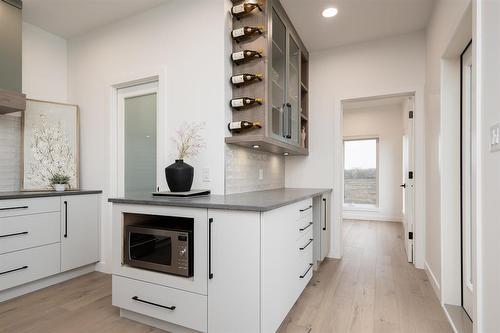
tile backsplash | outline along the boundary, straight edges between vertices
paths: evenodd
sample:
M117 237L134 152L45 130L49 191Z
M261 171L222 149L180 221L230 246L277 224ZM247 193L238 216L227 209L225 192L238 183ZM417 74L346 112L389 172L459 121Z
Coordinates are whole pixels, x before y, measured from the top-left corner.
M6 115L0 115L0 191L15 191L20 189L20 165L21 143L21 118L16 116Z
M226 172L225 179L225 190L226 194L281 188L285 186L285 161L283 156L276 155L259 151L226 144L225 155ZM259 178L261 173L262 179Z

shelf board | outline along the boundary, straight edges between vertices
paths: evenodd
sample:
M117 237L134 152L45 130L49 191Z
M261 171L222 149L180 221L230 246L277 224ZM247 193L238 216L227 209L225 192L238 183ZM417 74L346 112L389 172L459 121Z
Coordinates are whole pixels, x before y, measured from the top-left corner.
M301 87L303 91L307 93L308 91L308 89L306 85L302 82L301 83Z
M273 39L272 43L274 47L276 47L281 54L285 54L284 53L280 46L278 46L278 45Z
M308 118L305 114L301 113L301 119L306 120L304 121L308 121Z
M227 144L232 144L248 148L254 150L253 146L258 145L260 146L258 150L282 155L286 153L291 156L303 156L308 155L308 148L299 147L278 140L273 138L259 135L242 135L238 136L232 136L224 138Z

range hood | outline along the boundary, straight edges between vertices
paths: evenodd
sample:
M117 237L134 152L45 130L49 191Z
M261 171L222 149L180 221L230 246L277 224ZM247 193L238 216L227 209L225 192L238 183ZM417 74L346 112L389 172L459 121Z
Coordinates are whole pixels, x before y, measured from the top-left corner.
M25 110L26 105L26 97L22 92L22 0L0 0L0 114L16 112Z

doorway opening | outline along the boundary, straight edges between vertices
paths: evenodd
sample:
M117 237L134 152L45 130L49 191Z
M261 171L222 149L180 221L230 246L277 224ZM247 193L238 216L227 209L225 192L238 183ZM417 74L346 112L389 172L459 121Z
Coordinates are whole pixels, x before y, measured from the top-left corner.
M342 122L343 134L343 220L382 221L402 223L403 244L408 262L414 263L414 193L415 189L414 176L414 126L415 92L392 95L346 100L342 102L343 118Z

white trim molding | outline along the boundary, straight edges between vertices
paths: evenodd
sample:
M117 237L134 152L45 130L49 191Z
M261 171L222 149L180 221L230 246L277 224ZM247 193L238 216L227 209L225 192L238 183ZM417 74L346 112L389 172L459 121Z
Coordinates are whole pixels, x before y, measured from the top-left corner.
M427 262L425 262L424 267L425 267L424 270L436 295L440 302L441 302L441 288L439 283Z

